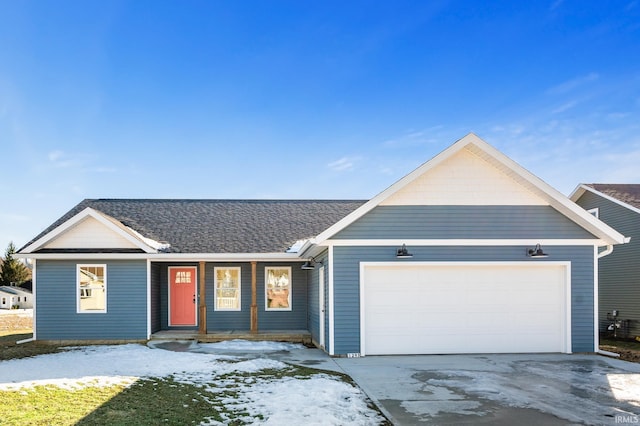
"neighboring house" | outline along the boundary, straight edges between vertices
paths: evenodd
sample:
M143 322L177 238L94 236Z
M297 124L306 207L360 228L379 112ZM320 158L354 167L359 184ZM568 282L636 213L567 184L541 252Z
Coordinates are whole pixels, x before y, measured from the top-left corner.
M580 184L571 195L571 199L598 218L630 238L629 244L615 248L612 253L602 259L599 266L599 326L602 333L617 321L616 334L622 337L633 336L640 336L640 184ZM614 310L617 316L613 318Z
M29 309L33 308L33 295L31 291L17 286L0 286L0 309Z
M161 330L192 329L203 333L237 330L252 331L307 330L316 344L332 355L529 352L593 352L598 346L595 289L599 247L624 243L624 237L476 136L469 134L368 201L182 200L84 200L18 251L20 256L34 259L35 333L36 340L142 340Z

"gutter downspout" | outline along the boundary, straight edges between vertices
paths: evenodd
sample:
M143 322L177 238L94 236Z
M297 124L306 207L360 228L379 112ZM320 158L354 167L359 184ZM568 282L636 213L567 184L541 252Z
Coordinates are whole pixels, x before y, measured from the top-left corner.
M597 258L600 259L611 254L614 250L614 246L612 244L608 244L610 245L607 245L605 250L600 253L598 253ZM620 356L619 354L599 349L599 340L598 343L598 348L596 352L598 354L606 356L615 358L619 358ZM628 239L627 241L624 242L628 242Z

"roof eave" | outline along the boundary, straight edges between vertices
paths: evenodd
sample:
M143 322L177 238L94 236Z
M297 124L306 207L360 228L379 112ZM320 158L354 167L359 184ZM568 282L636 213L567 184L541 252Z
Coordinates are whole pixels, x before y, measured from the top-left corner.
M256 261L273 262L277 261L282 262L301 262L306 260L300 257L298 253L282 253L279 252L275 253L17 253L15 258L44 259L52 260L63 259L146 259L153 261L165 262L178 261L190 261L197 262L201 261L222 262L245 262Z

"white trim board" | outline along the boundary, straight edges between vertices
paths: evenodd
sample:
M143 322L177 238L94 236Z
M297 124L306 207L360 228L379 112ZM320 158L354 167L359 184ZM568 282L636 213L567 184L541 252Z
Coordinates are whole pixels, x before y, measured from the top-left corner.
M329 326L329 355L335 355L335 336L334 305L334 271L333 267L334 255L334 250L331 245L328 250L329 275L328 302Z
M405 244L408 246L524 246L540 244L544 246L602 246L606 245L601 240L593 239L569 239L565 240L559 239L517 239L513 240L509 239L346 239L342 240L328 240L323 243L322 246L334 247L339 246L401 246Z
M155 262L194 262L201 261L224 262L248 262L252 261L265 262L296 262L303 263L308 259L299 257L294 253L16 253L15 258L44 259L59 260L66 259L82 260L93 259L149 259Z

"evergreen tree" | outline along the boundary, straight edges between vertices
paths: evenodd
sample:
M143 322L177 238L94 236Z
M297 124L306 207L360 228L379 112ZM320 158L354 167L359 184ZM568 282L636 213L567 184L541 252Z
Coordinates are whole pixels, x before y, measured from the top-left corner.
M15 285L19 285L29 279L30 274L28 268L22 263L13 257L16 251L14 244L10 242L5 253L0 272L0 285L11 285L11 283L15 283Z

